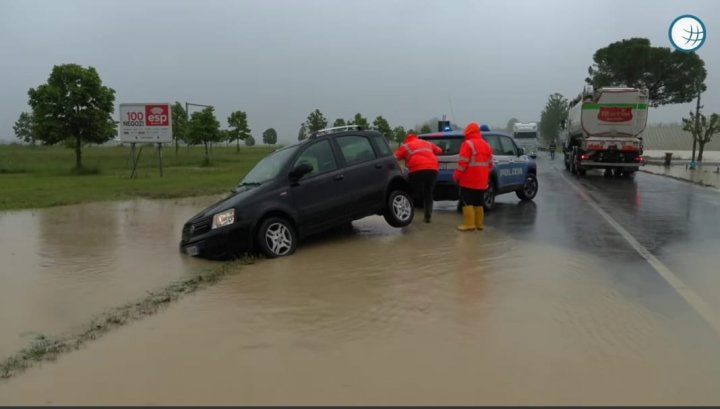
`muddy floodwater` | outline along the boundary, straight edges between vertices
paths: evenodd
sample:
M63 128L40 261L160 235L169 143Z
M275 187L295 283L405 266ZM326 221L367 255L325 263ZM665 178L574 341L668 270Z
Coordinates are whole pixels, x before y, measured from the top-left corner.
M483 232L459 233L454 228L461 221L453 203L440 203L431 225L417 220L406 229L392 229L378 216L354 222L353 231L324 234L299 247L294 256L244 266L220 282L186 297L157 314L122 327L78 350L0 384L0 404L212 405L339 404L535 404L720 404L720 334L615 230L585 203L593 198L632 235L708 303L710 315L720 312L716 256L709 250L718 244L707 218L696 219L685 214L718 215L718 194L658 176L639 174L636 179L613 182L594 175L581 182L586 195L576 193L554 163L540 175L541 192L533 203L519 203L513 194L500 196ZM196 199L186 201L138 202L53 209L43 215L26 212L10 216L13 231L27 231L16 240L7 233L2 217L2 341L6 352L26 330L59 331L85 319L90 312L125 301L149 288L188 274L210 263L178 255L175 246L182 222L209 201ZM680 211L667 192L688 192L695 198ZM78 225L89 250L83 253L67 241Z

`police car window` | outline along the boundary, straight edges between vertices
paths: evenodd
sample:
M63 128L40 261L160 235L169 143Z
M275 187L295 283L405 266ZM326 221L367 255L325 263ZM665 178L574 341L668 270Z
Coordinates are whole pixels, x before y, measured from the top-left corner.
M347 165L351 165L376 159L376 155L368 138L361 136L344 136L336 138L336 140L340 148Z
M484 138L488 143L491 147L493 151L493 155L504 155L502 146L496 135L484 135Z
M392 154L392 153L384 136L378 135L373 137L374 141L375 144L379 151L381 156L388 156Z
M503 153L501 154L511 156L517 156L517 151L515 146L513 142L510 138L506 137L499 137L501 144Z
M457 155L464 140L464 138L428 138L426 140L436 145L442 149L442 153L438 155L441 156Z
M337 163L330 144L328 140L323 140L306 148L294 163L293 168L301 164L305 163L309 164L313 167L313 171L308 174L305 178L331 171L337 169Z

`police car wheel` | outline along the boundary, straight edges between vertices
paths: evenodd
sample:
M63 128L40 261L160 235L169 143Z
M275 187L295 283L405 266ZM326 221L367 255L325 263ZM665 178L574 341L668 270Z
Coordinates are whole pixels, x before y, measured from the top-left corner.
M527 178L523 186L520 190L516 191L516 194L518 198L524 201L528 201L533 199L536 195L538 190L538 182L536 176L533 174L528 174Z
M414 210L412 198L408 193L402 190L394 190L389 194L383 215L387 223L394 227L398 228L407 226L412 222L414 215Z
M491 210L494 208L496 191L495 182L491 179L488 184L488 187L485 192L484 197L484 206L485 210Z

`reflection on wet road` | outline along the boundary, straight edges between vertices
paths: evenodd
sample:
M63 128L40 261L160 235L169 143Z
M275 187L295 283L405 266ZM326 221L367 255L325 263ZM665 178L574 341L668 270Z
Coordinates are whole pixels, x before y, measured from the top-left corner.
M293 257L260 261L213 287L182 300L160 314L125 327L60 360L0 385L0 404L492 404L718 404L720 400L720 344L718 336L676 290L587 202L586 195L699 296L714 314L720 314L718 267L720 195L716 192L653 175L639 174L632 180L605 179L597 173L578 180L560 171L561 161L541 161L540 193L533 203L519 203L512 193L498 197L498 208L488 215L485 232L461 233L453 229L460 220L453 203L441 203L431 225L417 222L402 231L390 228L378 216L355 222L353 233L331 233L301 246ZM184 257L173 256L179 265L192 262ZM581 195L567 183L581 187Z

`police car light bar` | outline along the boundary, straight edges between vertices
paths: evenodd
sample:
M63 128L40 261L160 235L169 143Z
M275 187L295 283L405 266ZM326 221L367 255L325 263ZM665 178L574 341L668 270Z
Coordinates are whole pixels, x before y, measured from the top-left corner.
M344 126L334 127L322 129L315 132L310 137L315 137L328 134L341 132L355 130L359 130L357 131L363 130L362 126L358 125L348 125Z

